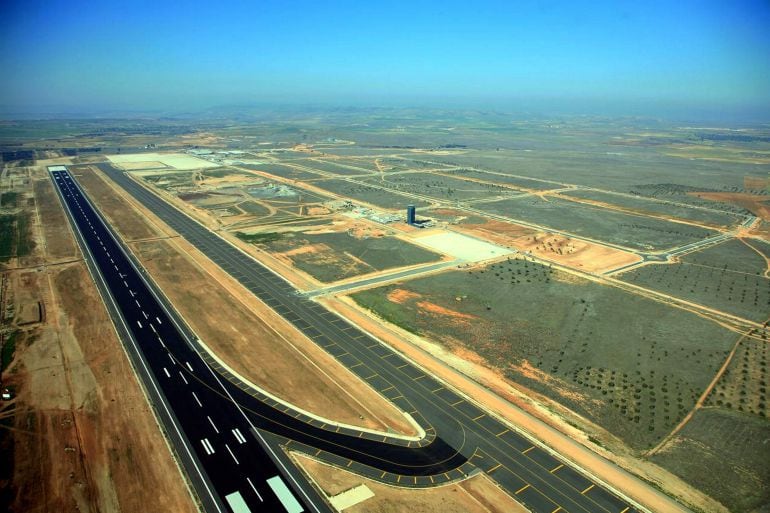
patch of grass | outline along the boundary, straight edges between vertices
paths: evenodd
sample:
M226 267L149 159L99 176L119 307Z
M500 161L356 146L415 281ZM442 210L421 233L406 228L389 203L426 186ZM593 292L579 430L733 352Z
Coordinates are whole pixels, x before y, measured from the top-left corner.
M248 234L241 232L235 232L236 237L248 243L255 244L265 244L283 239L284 234L275 232L265 233Z
M14 332L9 333L3 343L2 347L2 351L0 353L0 372L5 372L5 371L13 360L15 353L17 331L12 331Z
M461 349L474 352L512 381L522 384L574 410L640 450L653 446L687 414L721 364L736 336L732 332L697 316L618 289L575 277L536 263L520 259L512 259L478 270L448 272L351 294L356 302L391 322L440 343L450 350ZM406 290L390 297L399 297L399 303L387 297L397 289Z
M18 200L21 194L11 191L3 192L0 196L0 206L7 208L13 208L18 206Z

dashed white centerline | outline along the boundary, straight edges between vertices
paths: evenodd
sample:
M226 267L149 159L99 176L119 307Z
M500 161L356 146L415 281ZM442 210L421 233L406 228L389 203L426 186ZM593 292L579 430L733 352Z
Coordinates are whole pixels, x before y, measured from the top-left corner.
M161 320L157 317L156 316L156 320L160 326L161 323L162 324Z
M170 378L170 374L168 370L164 366L163 370L167 377Z
M157 333L156 329L152 323L149 324L149 325L153 332L157 334Z
M180 370L179 374L181 378L186 385L189 384L183 373Z
M218 429L211 418L209 417L211 416L207 416L207 418L210 423L217 434L219 433L219 431Z
M199 407L202 407L202 404L199 399L195 393L196 392L192 392L192 395L197 403Z
M142 313L146 320L147 319L149 318L147 314L143 311L142 312Z
M157 336L158 340L164 349L166 346L164 342L160 336L158 334Z
M250 478L246 477L248 483L251 487L261 502L264 502L262 497L259 493L254 485L250 479Z
M237 465L239 465L239 462L235 456L232 451L226 443L225 446L230 455Z
M141 306L137 299L135 299L135 302L138 307L142 307Z
M167 353L169 357L169 358L173 364L177 364L176 363L171 353L169 353L171 352Z
M128 287L128 285L126 281L124 280L123 279L124 286L127 287Z
M191 372L193 372L193 368L191 366L189 362L185 362L185 363L187 367L190 371Z
M142 329L142 325L140 321L137 321L137 323L140 329L141 327Z

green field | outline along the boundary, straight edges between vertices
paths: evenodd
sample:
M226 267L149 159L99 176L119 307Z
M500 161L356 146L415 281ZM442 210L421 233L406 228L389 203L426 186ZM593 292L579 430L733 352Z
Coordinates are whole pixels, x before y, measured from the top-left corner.
M491 366L499 369L510 379L542 393L594 421L638 450L652 447L677 424L691 408L723 361L736 335L716 324L690 313L610 287L574 277L536 263L513 259L508 262L493 264L480 271L452 271L351 294L356 302L398 326L436 341L450 349L464 347L480 355ZM389 300L387 295L397 289L409 291L402 303ZM443 310L430 309L430 302ZM527 372L527 364L535 371Z
M349 198L355 201L362 201L385 209L396 210L404 210L409 205L414 205L418 207L427 206L427 202L401 195L391 191L375 187L353 183L339 179L326 179L317 181L312 185Z
M21 257L29 255L34 247L34 243L31 238L29 223L30 221L30 212L23 212L18 214L14 214L0 215L0 262L6 262L13 257Z
M680 263L672 264L656 264L644 266L619 275L619 278L630 283L659 291L751 320L764 321L770 316L770 279L764 277L765 262L758 254L739 241L733 240L683 257Z
M593 200L642 213L660 215L712 225L726 227L739 224L742 220L740 216L722 211L708 210L680 205L669 202L654 200L648 198L606 193L592 190L576 190L562 193L563 195L578 198Z
M263 240L258 242L268 251L281 253L301 248L312 247L313 252L298 252L290 256L294 266L300 269L322 282L326 283L393 268L431 262L440 260L440 255L393 237L357 238L346 233L286 233L273 240Z
M488 183L482 183L454 178L431 173L415 172L387 175L384 179L378 176L360 179L360 181L387 188L396 191L417 194L441 200L454 201L461 201L505 195L517 194L519 192L499 185Z
M540 225L550 229L561 230L577 235L634 249L649 250L662 250L683 244L700 240L716 233L709 230L689 225L676 223L654 218L631 215L551 197L546 199L535 196L526 196L476 205L476 209L489 213Z
M770 499L770 425L766 419L743 413L710 408L697 411L693 418L666 448L652 458L653 462L668 469L699 489L704 490L735 513L765 512Z

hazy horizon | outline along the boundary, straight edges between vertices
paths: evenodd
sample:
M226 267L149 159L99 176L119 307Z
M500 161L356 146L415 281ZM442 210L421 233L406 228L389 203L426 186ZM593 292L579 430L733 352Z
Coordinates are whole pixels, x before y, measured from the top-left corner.
M321 5L314 2L219 3L214 7L204 3L133 2L97 5L75 2L7 2L2 6L3 20L0 57L5 79L0 82L0 114L1 118L149 113L181 115L245 106L405 107L464 108L549 114L644 116L678 119L770 122L770 3L763 1L718 2L689 0L672 5L664 1L638 4L552 2L548 4L496 2L412 2L399 5L378 6L349 2Z

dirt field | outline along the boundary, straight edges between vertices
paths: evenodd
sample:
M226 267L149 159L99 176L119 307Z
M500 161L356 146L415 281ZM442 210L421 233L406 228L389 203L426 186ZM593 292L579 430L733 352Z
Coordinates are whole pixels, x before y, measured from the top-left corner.
M413 434L414 430L400 413L328 355L277 317L267 322L262 317L255 300L250 301L251 306L242 302L184 255L196 251L191 247L175 247L165 240L132 244L132 248L161 288L203 341L229 366L256 384L287 401L316 414L340 422L385 431L389 429Z
M527 513L526 509L499 488L483 474L458 483L430 489L413 490L386 485L361 477L336 467L325 464L298 453L292 453L292 456L328 496L333 496L359 485L364 484L373 492L375 496L344 510L348 513L400 513L406 511L417 513Z
M732 203L740 206L751 212L764 221L770 221L770 206L767 202L769 198L766 196L748 193L709 192L699 192L690 194L694 196L718 202ZM770 230L764 229L757 229L752 232L770 241Z
M4 381L16 390L17 396L11 404L14 416L10 416L7 402L2 414L4 425L12 429L1 432L4 471L10 472L8 481L0 483L0 509L12 512L62 511L98 512L173 511L192 513L197 510L126 357L84 264L78 262L58 266L9 272L5 300L18 313L15 323L21 324L16 340L16 354ZM62 210L50 187L41 183L34 186L43 195L38 198L44 233L54 237L38 247L51 249L50 261L74 257L74 242L69 240ZM36 320L24 313L37 303L43 306ZM146 493L151 489L163 489L163 493Z
M398 410L286 322L186 242L178 237L173 239L138 242L132 244L132 248L148 271L203 341L229 366L254 383L301 408L336 421L384 431L391 429L398 433L415 434L414 428ZM98 176L81 182L90 195L94 186L95 202L108 218L121 217L121 224L116 227L123 237L122 227L127 224L134 230L162 232L171 230L152 214L143 209L137 210L134 203L121 195Z
M562 265L587 272L601 273L641 260L638 256L631 253L576 239L573 239L556 234L534 231L519 225L490 219L480 224L463 224L458 228L473 235L486 238L501 245L513 247L523 252L529 252L534 255Z
M44 239L46 246L45 250L49 260L71 259L79 257L80 253L72 237L69 225L50 180L46 178L34 182L34 192L40 216Z

